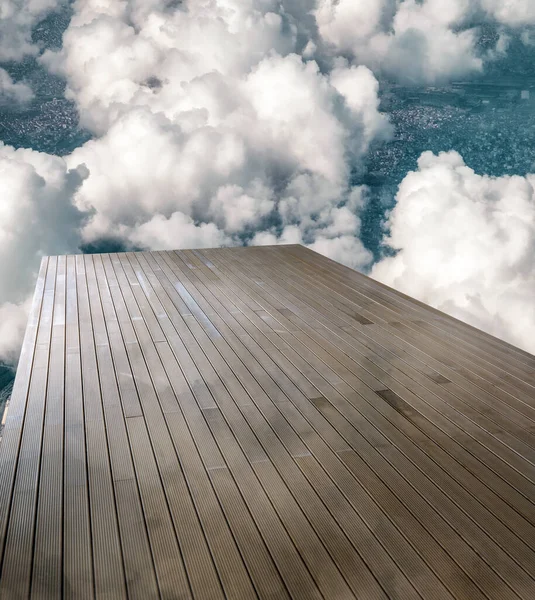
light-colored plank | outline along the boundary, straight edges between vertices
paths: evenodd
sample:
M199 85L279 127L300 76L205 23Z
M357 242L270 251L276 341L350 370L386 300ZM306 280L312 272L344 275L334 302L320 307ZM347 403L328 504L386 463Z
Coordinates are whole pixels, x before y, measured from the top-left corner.
M93 326L84 257L80 255L76 257L76 263L81 362L82 370L82 386L89 489L89 496L95 589L96 598L117 598L126 597L125 577L116 506L111 472L107 433L105 424Z
M56 598L61 595L63 562L62 545L63 485L63 437L64 427L65 355L66 289L66 257L58 257L56 273L55 297L52 327L46 403L45 409L36 523L31 598Z
M117 383L118 356L126 356L122 339L110 338L109 332L115 316L107 286L98 285L94 262L99 263L99 257L85 256L85 263L95 340L99 340L97 347L97 360L101 385L104 417L108 434L111 473L113 481L128 597L140 599L158 597L158 591L152 556L149 544L137 482L135 476L125 419L126 412L121 402L124 392ZM127 388L127 393L131 393L131 388Z
M64 478L63 491L64 495L63 536L63 592L66 599L85 598L93 598L94 590L91 541L87 464L81 370L75 257L70 255L67 259L66 290L66 331L64 433Z
M18 416L23 423L18 460L6 538L0 582L0 597L25 598L29 595L31 579L31 568L33 556L33 540L35 528L35 514L39 488L39 472L41 457L42 433L47 390L48 372L55 294L55 285L57 258L50 258L44 286L44 291L37 335L36 345L26 407L18 403L14 406L13 423L14 427Z

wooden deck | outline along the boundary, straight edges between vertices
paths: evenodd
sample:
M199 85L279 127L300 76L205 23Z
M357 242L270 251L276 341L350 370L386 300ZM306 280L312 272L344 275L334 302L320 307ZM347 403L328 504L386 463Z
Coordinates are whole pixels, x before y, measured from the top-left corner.
M535 358L530 355L299 246L54 257L43 260L0 450L0 598L215 599L461 599L535 599Z

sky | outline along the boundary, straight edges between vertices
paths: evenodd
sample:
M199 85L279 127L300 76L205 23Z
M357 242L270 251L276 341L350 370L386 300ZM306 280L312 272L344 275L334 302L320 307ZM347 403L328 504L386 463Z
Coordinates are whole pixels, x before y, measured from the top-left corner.
M500 337L535 353L535 2L527 0L152 0L0 0L0 364L16 365L40 256L77 252L300 243Z

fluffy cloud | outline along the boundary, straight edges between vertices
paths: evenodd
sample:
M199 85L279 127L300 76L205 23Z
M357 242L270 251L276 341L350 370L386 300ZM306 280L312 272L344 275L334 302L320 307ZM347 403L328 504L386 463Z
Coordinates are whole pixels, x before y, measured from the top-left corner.
M195 240L197 244L240 243L260 231L280 233L285 227L297 225L308 243L314 243L331 211L335 211L351 197L350 175L361 163L372 140L390 135L389 123L379 111L378 82L366 67L353 67L340 57L323 73L317 63L298 54L304 49L302 25L281 2L256 0L192 1L170 10L164 2L140 3L79 1L60 53L46 53L42 61L67 78L68 94L78 105L82 124L98 136L65 159L71 169L84 162L90 174L76 196L76 205L95 214L83 232L86 242L113 234L131 243L157 247L177 246L180 240ZM301 16L314 5L304 1L301 6L291 2L293 12Z
M32 29L49 14L67 4L67 0L1 0L0 5L0 62L17 61L28 55L37 55L40 49L32 41Z
M19 357L23 338L31 305L31 298L20 304L6 303L0 306L0 356L2 361L10 365L16 365Z
M23 83L19 82L15 83L10 76L4 69L0 68L0 105L12 103L25 103L31 100L35 96L30 88L30 87Z
M473 10L473 3L468 0L425 0L421 2L414 0L372 0L365 2L350 0L320 0L316 14L320 36L337 51L352 55L356 61L367 65L405 83L434 83L480 71L483 64L475 49L476 31L472 28L462 27Z
M27 299L39 266L41 256L49 254L60 254L76 251L80 243L81 228L86 216L72 205L72 198L86 173L83 167L69 171L63 159L24 149L16 150L0 143L0 244L0 349L0 357L10 359L17 355L21 339L22 326L28 307Z
M507 1L501 0L480 0L481 8L489 15L501 23L514 27L535 24L535 4L530 0L511 0Z
M371 275L383 282L491 333L535 353L535 193L535 175L495 178L479 175L466 166L461 156L455 152L436 155L424 153L419 160L418 171L410 173L400 186L396 205L389 218L390 235L384 241L398 253L376 264Z
M492 60L503 52L506 37L502 32L494 49L483 54L477 49L478 29L475 25L491 20L499 26L518 28L535 24L535 3L531 0L371 0L364 1L345 0L319 0L315 13L320 37L335 54L343 53L354 60L403 83L414 84L440 83L483 71L484 60Z
M332 206L328 201L324 203L324 209L319 211L314 221L304 218L296 220L296 224L286 225L280 234L274 231L260 231L250 240L251 245L303 244L320 253L353 268L364 269L370 265L373 258L371 253L365 248L360 239L361 223L359 215L367 204L367 189L363 187L354 187L350 192L347 202L342 206Z

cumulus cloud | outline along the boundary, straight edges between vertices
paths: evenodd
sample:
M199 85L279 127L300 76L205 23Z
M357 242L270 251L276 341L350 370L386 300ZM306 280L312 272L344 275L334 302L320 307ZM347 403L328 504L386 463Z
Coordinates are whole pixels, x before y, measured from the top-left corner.
M535 4L530 0L511 0L507 1L501 0L480 0L481 6L484 11L499 22L503 24L515 27L535 24Z
M474 3L467 0L426 0L422 2L415 0L371 0L367 2L356 2L352 0L320 0L316 14L320 36L338 52L343 52L353 57L355 61L369 65L373 69L406 83L435 83L481 71L483 62L476 52L476 29L464 25L473 12Z
M443 83L453 78L464 77L481 72L486 60L492 60L504 52L507 36L501 31L495 48L482 54L477 47L479 32L478 25L489 20L500 28L506 27L523 29L527 26L535 24L535 3L531 0L378 0L357 1L353 0L319 0L315 13L320 37L334 53L343 53L359 64L365 64L377 72L406 84L426 84Z
M20 304L6 303L0 306L0 356L3 362L9 365L16 365L20 354L22 342L31 305L31 298Z
M66 5L68 0L1 0L0 5L0 62L17 61L28 55L38 55L39 47L32 42L32 32L34 27L50 13Z
M33 99L34 95L30 87L23 83L19 82L15 83L9 74L4 69L0 68L0 106L13 103L25 103Z
M296 224L286 225L280 233L273 231L258 231L251 241L250 245L303 244L314 250L350 267L361 270L367 268L372 262L373 256L364 246L360 240L361 222L359 215L367 204L367 189L363 186L357 186L351 189L348 200L344 205L336 207L331 205L327 202L324 209L320 211L314 221L304 218L296 220Z
M42 255L59 254L76 251L81 241L81 231L86 215L73 206L72 199L87 172L81 167L70 171L63 159L25 149L16 150L0 142L0 242L0 347L0 359L12 359L18 355L18 347L21 341L22 324L28 309L28 300Z
M337 58L326 71L298 52L305 51L303 23L293 15L303 16L314 2L288 3L256 0L190 1L172 9L160 1L149 3L79 0L61 52L44 54L43 62L67 78L68 94L78 105L82 124L98 136L65 158L71 169L84 162L90 172L76 196L77 207L95 212L83 233L86 242L114 234L133 244L175 246L189 239L199 245L244 242L260 231L279 236L285 227L297 225L306 241L314 244L324 225L351 197L350 175L361 166L371 141L390 135L388 120L379 112L378 83L370 70Z
M429 152L421 155L417 171L408 174L400 186L396 203L388 222L390 232L384 242L398 254L384 259L373 267L372 276L383 282L508 341L535 354L535 200L535 175L496 178L477 174L465 164L457 152L443 153L437 156Z

